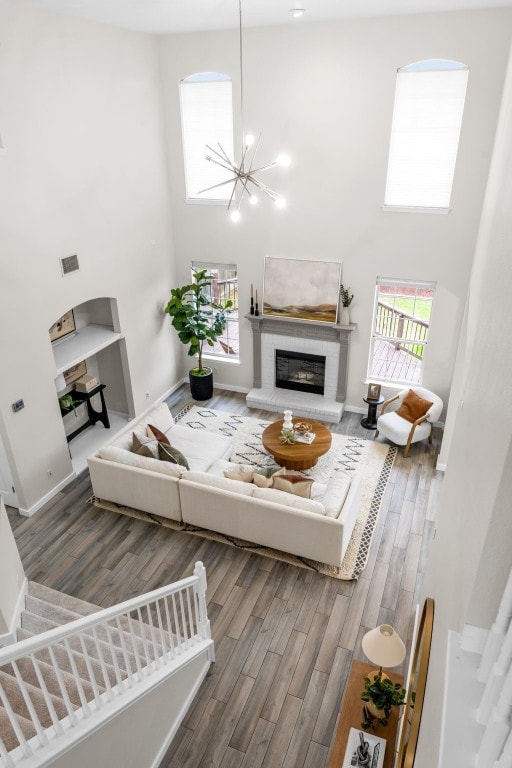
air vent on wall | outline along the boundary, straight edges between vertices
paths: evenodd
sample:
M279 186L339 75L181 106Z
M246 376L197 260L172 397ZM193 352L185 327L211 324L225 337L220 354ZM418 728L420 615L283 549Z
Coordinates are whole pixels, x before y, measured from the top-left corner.
M60 259L62 272L63 276L79 270L79 264L77 255L74 255L66 257Z

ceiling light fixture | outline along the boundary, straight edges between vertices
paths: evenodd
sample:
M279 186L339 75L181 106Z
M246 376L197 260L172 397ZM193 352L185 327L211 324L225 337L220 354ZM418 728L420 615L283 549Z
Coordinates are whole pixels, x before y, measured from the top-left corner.
M302 16L306 11L306 9L302 7L294 7L290 9L289 10L289 11L292 15L294 18L298 18Z
M241 219L240 206L246 192L251 205L257 204L258 198L253 189L248 187L251 185L271 198L277 208L282 209L286 207L286 199L255 177L258 174L276 166L288 167L292 161L288 155L280 154L274 161L259 167L254 167L256 154L260 143L261 133L256 142L253 135L247 134L244 138L244 103L243 80L243 48L242 25L242 0L239 0L239 38L240 72L240 98L242 137L241 160L239 165L230 158L219 143L218 150L206 144L207 148L215 157L210 154L206 155L206 160L212 162L233 173L233 176L222 182L202 190L198 194L203 193L227 184L233 184L233 189L228 204L227 209L233 222L237 222Z

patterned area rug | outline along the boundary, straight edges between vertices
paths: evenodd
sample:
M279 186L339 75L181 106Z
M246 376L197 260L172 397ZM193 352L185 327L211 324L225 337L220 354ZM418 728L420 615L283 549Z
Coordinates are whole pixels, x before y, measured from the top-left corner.
M362 479L362 488L360 512L348 547L341 568L335 567L282 552L186 524L181 524L168 519L92 497L90 501L97 506L179 531L183 531L292 564L336 579L349 580L357 579L366 564L382 498L397 451L396 447L358 438L332 433L332 446L328 453L319 458L317 465L302 473L323 484L339 470L359 471ZM193 405L186 408L177 415L175 420L193 429L217 432L230 438L233 442L232 462L269 467L275 464L273 457L266 452L261 443L261 434L269 422L213 410Z

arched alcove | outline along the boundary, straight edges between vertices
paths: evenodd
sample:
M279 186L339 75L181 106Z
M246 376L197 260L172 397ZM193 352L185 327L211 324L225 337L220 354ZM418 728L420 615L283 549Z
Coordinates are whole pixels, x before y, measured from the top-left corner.
M68 309L60 318L56 318L49 330L49 338L55 363L55 382L66 439L68 443L74 471L78 473L86 468L86 456L103 444L134 415L132 390L124 337L120 325L116 299L112 297L97 297Z

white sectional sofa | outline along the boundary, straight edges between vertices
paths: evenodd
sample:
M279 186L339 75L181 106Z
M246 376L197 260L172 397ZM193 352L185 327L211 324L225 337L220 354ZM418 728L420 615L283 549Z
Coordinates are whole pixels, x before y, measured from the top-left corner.
M231 443L226 437L174 423L168 407L161 403L142 418L131 422L110 444L100 449L88 459L93 491L97 498L217 532L335 566L341 565L359 510L361 482L358 472L339 472L325 486L314 482L311 500L271 488L260 488L253 484L224 477L224 471L236 465L230 464ZM149 423L166 434L172 445L186 456L189 468L132 453L132 433L145 434Z

